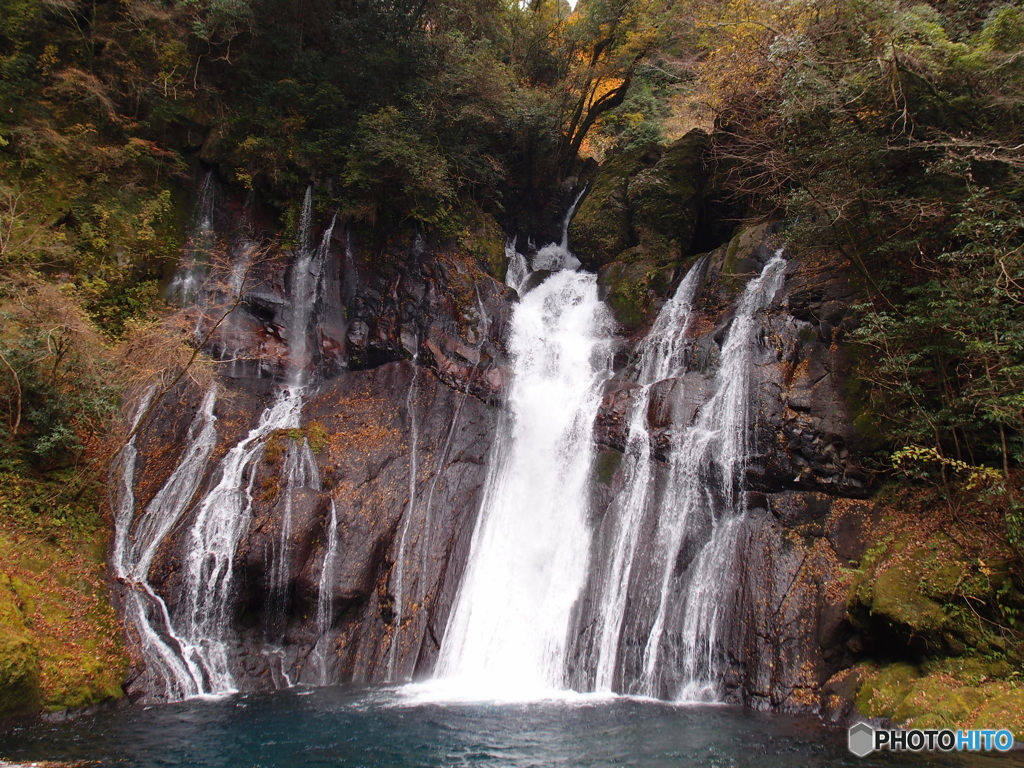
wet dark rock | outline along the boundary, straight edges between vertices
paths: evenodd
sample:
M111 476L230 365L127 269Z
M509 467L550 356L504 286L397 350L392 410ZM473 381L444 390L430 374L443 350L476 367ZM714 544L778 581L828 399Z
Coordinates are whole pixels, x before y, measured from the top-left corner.
M754 708L793 712L820 712L822 685L838 671L855 661L843 644L854 632L845 615L845 592L833 586L841 580L839 559L820 537L791 537L787 527L768 513L749 512L737 562L742 563L730 627L728 688L732 699Z
M332 500L338 513L338 544L331 596L337 645L330 658L332 680L370 680L411 677L429 672L437 651L435 636L440 637L457 587L485 473L485 458L493 431L494 411L475 397L449 388L428 370L403 361L334 378L309 397L303 410L303 425L315 422L324 428L328 442L316 456L323 491L300 487L290 497L291 533L286 549L288 581L283 604L272 599L271 576L280 547L285 491L280 456L264 456L253 475L253 515L234 562L235 603L231 608L235 682L246 691L280 686L284 670L294 680L313 680L308 657L318 638L315 622L320 573L323 562ZM182 592L180 581L188 545L187 516L157 557L150 579L174 611ZM395 649L394 605L388 582L399 555L401 524L408 515L413 546L407 550L406 597L418 596L417 612L404 618ZM218 409L219 424L243 419L250 404L244 395ZM410 486L412 418L416 418L416 478ZM144 695L147 678L137 675L128 691L134 696ZM169 430L188 422L167 410ZM229 428L225 442L235 443L242 435ZM281 437L299 444L306 437ZM266 651L278 646L282 655Z
M769 510L785 526L792 527L818 521L825 517L831 510L831 500L823 494L796 492L789 491L770 495Z

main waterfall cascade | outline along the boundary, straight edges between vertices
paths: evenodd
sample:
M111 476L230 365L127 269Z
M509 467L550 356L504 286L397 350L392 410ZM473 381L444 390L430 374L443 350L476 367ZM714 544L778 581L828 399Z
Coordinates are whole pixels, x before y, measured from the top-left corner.
M586 579L590 544L588 489L594 451L592 428L601 400L601 384L610 374L611 316L598 297L595 275L565 269L555 272L523 296L514 311L509 349L514 374L507 400L507 410L499 426L466 570L442 643L436 676L447 695L489 698L532 698L563 687L569 625L575 600ZM548 245L543 267L571 263L570 255Z

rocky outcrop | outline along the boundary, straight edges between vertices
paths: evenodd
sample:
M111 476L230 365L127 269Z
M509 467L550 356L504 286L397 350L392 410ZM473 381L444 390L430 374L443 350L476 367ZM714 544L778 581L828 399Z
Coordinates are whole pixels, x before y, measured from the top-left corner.
M234 588L227 612L232 672L241 688L259 691L292 682L404 680L431 672L462 572L486 474L487 455L508 373L506 338L516 295L497 280L496 251L472 244L489 231L484 221L460 244L441 248L415 236L376 244L338 226L322 267L322 288L317 295L308 391L299 426L270 435L246 478L252 513L232 563ZM845 345L858 283L839 254L796 254L786 267L784 287L759 317L760 334L751 367L751 453L745 468L745 511L729 623L723 639L728 697L754 707L796 711L835 710L827 683L857 659L865 630L847 615L848 568L863 556L866 526L878 513L867 500L871 481L860 465L846 384L851 364ZM695 133L666 149L610 167L613 178L598 177L573 226L583 261L601 269L600 280L619 321L620 343L595 429L599 452L591 498L595 526L606 525L609 505L622 485L626 422L637 388L633 376L634 345L696 256L688 254L699 222L699 167L703 137ZM744 230L707 257L687 345L684 371L652 387L647 417L657 488L668 482L665 466L675 436L692 424L710 394L738 296L785 239L776 225ZM289 367L288 272L274 259L259 265L237 308L212 339L211 348L231 364L224 367L217 407L217 443L197 495L214 482L218 461L246 435ZM137 505L152 499L182 455L202 393L182 387L158 404L139 441ZM155 557L149 580L175 613L182 585L194 499ZM289 490L284 466L309 448L319 480ZM141 668L128 686L134 696L147 696L153 682ZM319 588L328 555L334 570L328 593ZM325 604L331 623L324 635Z
M578 257L585 267L594 271L614 261L647 260L664 263L676 260L688 252L698 226L700 211L700 193L704 177L703 158L708 136L700 131L693 131L667 147L654 146L621 155L606 163L592 182L570 226L569 238Z
M570 226L569 235L574 250L585 267L598 272L603 295L624 330L632 333L651 318L652 305L658 296L664 296L672 279L673 269L686 254L690 253L702 216L701 193L705 175L703 157L708 138L702 131L693 131L666 148L655 146L618 156L605 164L590 185Z
M313 310L316 342L299 426L269 435L246 475L249 515L232 564L232 599L225 611L232 676L243 690L273 689L291 681L402 680L430 672L459 580L483 482L496 409L487 403L498 399L504 382L504 329L511 306L509 290L484 273L474 259L456 249L426 251L418 239L387 247L373 258L361 255L353 232L339 236L323 266L322 287ZM260 265L234 311L213 335L210 349L231 361L217 378L217 442L196 493L158 549L148 576L152 589L166 601L172 620L179 621L191 530L201 497L217 482L219 463L250 431L289 367L287 299L288 275L274 259ZM157 403L137 442L135 504L140 511L152 501L189 449L190 429L204 394L197 386L180 385ZM285 463L307 447L315 462L317 481L290 489ZM137 664L126 685L132 697L148 699L162 689L144 664ZM329 595L320 595L320 578L328 555L334 572ZM325 597L330 623L325 637L318 621ZM330 520L336 520L334 552L327 553Z

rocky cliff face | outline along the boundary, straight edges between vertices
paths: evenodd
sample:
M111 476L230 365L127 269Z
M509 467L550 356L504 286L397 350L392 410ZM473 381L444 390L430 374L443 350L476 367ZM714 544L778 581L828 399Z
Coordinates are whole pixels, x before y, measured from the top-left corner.
M475 514L504 373L503 340L511 293L463 253L437 250L427 253L418 239L372 255L338 232L328 251L315 304L307 390L298 427L272 432L243 478L250 508L232 563L232 600L226 611L228 654L236 687L261 691L300 681L399 680L429 673L459 579ZM147 577L153 591L165 601L174 626L183 607L194 522L204 493L217 481L225 455L249 435L290 365L287 254L255 265L235 309L209 339L208 349L224 361L217 376L216 443L192 498L182 500L179 520L160 544ZM189 454L192 427L205 393L194 385L180 386L160 400L138 438L134 503L140 517ZM159 698L163 687L141 655L127 686L132 697ZM289 462L309 446L319 480L292 487ZM223 313L215 302L206 302L200 335ZM181 643L169 626L152 622L172 651ZM329 558L332 572L329 594L322 594L320 579ZM138 627L128 627L138 649L142 646ZM334 525L334 550L328 553L331 521ZM282 572L288 576L285 586L271 582ZM400 571L402 596L395 594Z
M486 249L434 247L416 238L372 248L338 226L328 247L313 311L310 379L298 426L270 434L244 478L251 509L231 566L233 584L224 633L236 687L259 691L297 682L402 680L430 674L465 562L508 370L505 343L515 294L487 273ZM753 453L746 465L746 513L730 623L725 638L727 696L755 707L803 712L837 709L825 681L854 661L859 641L846 613L844 570L864 553L864 523L873 517L868 478L857 463L857 436L846 394L850 361L844 343L858 284L839 256L828 254L795 255L787 264L785 284L763 317L753 378ZM592 514L598 527L620 483L625 420L636 386L628 372L632 351L700 242L698 189L700 136L644 158L581 207L579 256L597 268L622 332L615 375L608 381L594 436L602 450L594 475ZM181 612L191 523L204 490L217 481L218 462L247 435L290 365L286 258L260 264L231 316L209 341L213 353L231 361L217 377L216 444L195 492L158 548L147 577L173 617ZM663 471L673 432L686 428L707 396L738 295L785 239L770 226L745 230L711 254L698 297L698 316L691 332L688 372L655 385L647 415L656 474ZM193 386L180 386L159 402L138 438L134 508L146 509L189 448L189 430L204 394ZM140 655L127 688L134 697L160 698L153 670ZM308 445L319 482L290 483L288 469ZM622 231L604 238L597 223L607 213ZM141 648L137 627L128 632Z
M843 339L853 320L850 309L858 293L852 274L837 254L794 256L786 267L786 281L764 316L752 380L752 444L746 467L746 511L731 592L733 604L724 609L731 618L725 632L727 698L757 708L799 712L849 708L847 703L823 701L820 690L833 674L854 662L861 643L846 614L847 578L844 570L857 563L866 547L865 528L876 515L868 496L870 480L857 461L858 439L846 393L851 362ZM784 238L767 226L744 231L711 254L702 288L697 297L687 372L654 385L647 418L657 465L663 468L675 432L692 423L699 408L707 399L738 291L771 257ZM605 449L604 466L620 468L629 406L637 387L624 372L609 382L596 436ZM621 490L622 470L616 469L603 475L594 516ZM659 301L652 290L639 298L656 310Z

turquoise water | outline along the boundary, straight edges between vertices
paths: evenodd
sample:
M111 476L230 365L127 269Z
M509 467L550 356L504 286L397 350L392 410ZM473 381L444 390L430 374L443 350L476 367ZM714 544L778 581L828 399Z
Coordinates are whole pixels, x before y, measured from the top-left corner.
M953 755L856 758L845 750L845 731L825 728L812 719L754 713L737 708L717 706L681 707L652 702L618 699L500 705L412 703L396 689L332 688L303 689L143 708L126 708L64 723L21 725L0 732L0 757L9 760L89 760L104 766L247 768L478 766L493 768L545 768L563 766L690 766L717 768L928 766L1024 766L1024 756L964 757Z

